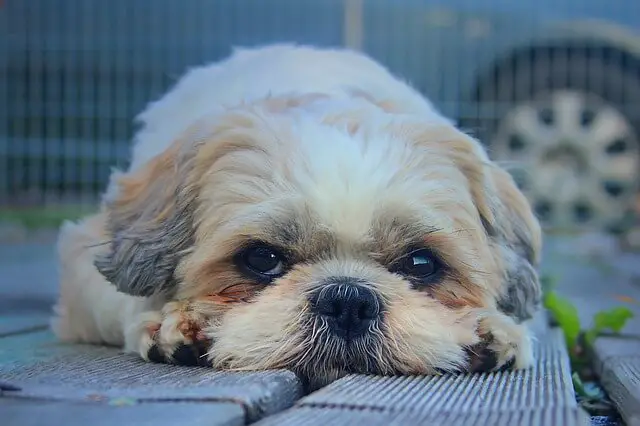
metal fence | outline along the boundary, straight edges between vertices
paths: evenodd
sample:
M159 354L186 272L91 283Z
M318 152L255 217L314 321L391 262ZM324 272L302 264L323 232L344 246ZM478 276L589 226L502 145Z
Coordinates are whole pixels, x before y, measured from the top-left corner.
M441 110L484 141L493 157L514 166L513 172L541 218L556 224L578 223L611 226L630 216L639 178L640 80L640 3L633 0L269 0L0 0L0 204L7 206L95 203L113 166L126 166L135 115L150 101L161 95L189 67L224 58L235 47L287 41L325 46L346 46L367 52L430 97Z

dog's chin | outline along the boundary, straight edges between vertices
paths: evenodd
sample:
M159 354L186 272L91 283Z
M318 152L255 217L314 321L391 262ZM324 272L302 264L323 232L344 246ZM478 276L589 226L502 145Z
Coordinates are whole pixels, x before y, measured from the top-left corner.
M308 351L288 367L297 374L307 389L312 390L325 386L335 380L351 374L372 375L394 375L402 373L394 368L393 362L389 357L389 352L386 348L381 334L371 333L367 335L352 338L347 336L337 336L326 331L309 337L311 344Z
M300 379L307 391L311 392L323 387L338 379L351 375L397 376L402 375L436 375L459 374L491 371L497 364L496 354L490 351L486 351L486 344L482 342L476 345L464 348L468 355L468 361L462 365L449 365L445 368L423 365L412 370L404 368L395 368L391 360L376 357L376 355L384 352L380 342L374 344L366 339L359 339L347 342L342 339L332 338L334 342L328 343L324 348L319 350L315 357L307 363L297 363L289 367ZM502 370L512 368L514 359L503 366Z
M313 349L314 354L307 360L302 359L290 368L300 377L300 379L308 390L312 391L327 385L335 380L351 374L378 375L389 375L400 374L392 368L391 364L382 357L383 350L382 343L373 338L363 337L347 340L343 338L331 336L319 341Z
M481 341L473 345L459 347L467 354L463 360L452 361L442 357L435 365L427 362L403 363L396 357L383 331L379 331L354 338L335 335L322 328L320 332L309 333L306 341L310 343L308 350L284 367L296 373L308 391L313 391L325 386L338 379L351 375L397 376L404 375L435 375L458 374L492 371L498 364L497 354L488 349L490 341ZM502 368L506 369L511 368L513 360Z

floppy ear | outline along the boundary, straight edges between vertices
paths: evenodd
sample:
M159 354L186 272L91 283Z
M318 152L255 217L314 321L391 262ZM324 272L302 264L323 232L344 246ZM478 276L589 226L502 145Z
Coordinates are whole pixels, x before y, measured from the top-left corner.
M436 126L440 129L436 132L454 161L467 178L473 199L490 242L491 250L495 261L502 272L502 284L496 307L518 322L529 319L534 315L540 305L542 293L537 270L540 258L542 239L541 227L528 201L516 185L510 174L489 159L484 149L478 141L452 126Z
M539 264L542 241L541 227L528 201L516 185L510 174L489 159L484 149L477 140L459 131L460 135L456 142L458 163L467 175L473 196L486 232L489 238L493 255L503 274L501 293L497 301L498 308L518 322L532 318L540 305L542 294L537 268Z
M501 298L497 301L499 309L519 322L529 319L533 316L541 303L542 291L537 270L539 265L542 240L542 234L540 225L532 210L528 201L517 187L511 175L496 165L492 164L487 167L489 176L492 181L496 196L492 203L495 210L493 223L484 223L487 232L495 245L493 249L496 260L502 264L504 278Z
M137 296L148 296L159 293L170 294L175 290L174 272L180 260L191 247L193 240L192 212L196 191L194 184L192 164L194 158L195 147L181 142L177 142L139 169L114 177L114 196L107 196L103 207L107 216L106 230L110 236L108 253L95 259L97 270L121 292Z

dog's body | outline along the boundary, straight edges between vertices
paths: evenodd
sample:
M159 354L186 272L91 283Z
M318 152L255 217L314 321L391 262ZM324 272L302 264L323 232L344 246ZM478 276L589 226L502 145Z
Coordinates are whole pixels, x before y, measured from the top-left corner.
M489 161L479 142L459 131L419 94L367 57L348 51L282 45L237 51L227 60L188 72L171 91L141 114L142 127L135 139L130 169L113 175L100 212L76 224L65 224L60 234L61 292L53 328L62 340L118 345L147 359L185 363L194 351L216 367L242 369L291 368L317 385L349 372L387 374L471 370L481 357L485 368L501 368L513 360L518 368L530 365L532 358L526 321L538 306L540 291L535 269L540 248L540 228L524 198L507 174ZM486 366L487 353L494 362Z

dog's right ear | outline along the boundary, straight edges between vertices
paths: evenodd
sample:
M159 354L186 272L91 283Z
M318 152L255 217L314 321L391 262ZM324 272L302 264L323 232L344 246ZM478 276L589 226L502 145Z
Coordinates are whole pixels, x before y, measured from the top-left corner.
M107 217L106 231L110 237L108 252L94 260L98 271L121 292L136 296L149 296L160 293L169 295L175 291L174 272L180 260L193 245L193 224L192 211L197 190L194 184L193 169L196 148L191 144L179 141L138 169L113 177L113 195L106 196L104 206Z

